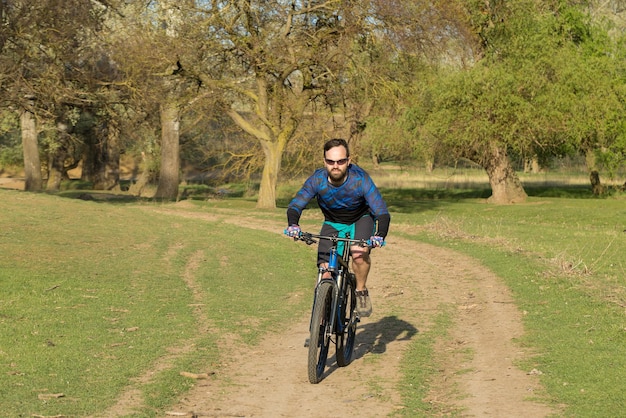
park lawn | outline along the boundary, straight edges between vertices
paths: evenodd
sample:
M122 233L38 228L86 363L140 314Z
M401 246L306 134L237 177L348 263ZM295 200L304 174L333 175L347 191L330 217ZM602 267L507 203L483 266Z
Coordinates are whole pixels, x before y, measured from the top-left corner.
M289 261L294 255L308 250L268 232L246 230L218 220L174 217L162 212L168 205L148 202L116 203L70 199L49 195L0 190L0 344L0 416L85 416L100 412L113 404L122 390L131 383L141 390L148 405L147 412L161 410L188 389L193 381L180 375L181 371L208 372L221 358L216 343L221 333L230 333L251 344L283 318L306 309L308 298L297 298L298 303L276 304L276 298L310 291L310 281L303 266L296 276ZM158 367L160 371L150 378L136 380ZM172 357L173 349L182 353Z
M293 256L309 256L310 249L276 238L276 233L247 229L244 223L223 222L223 216L256 220L284 221L285 196L276 210L254 211L254 202L242 198L191 202L189 208L198 217L171 217L167 211L177 203L85 201L50 195L0 190L0 295L0 409L9 416L44 415L84 416L100 412L113 404L121 391L167 357L168 348L197 347L172 359L152 379L136 384L148 402L144 415L154 414L173 402L192 384L178 374L181 370L204 371L220 361L217 339L221 333L234 333L249 345L291 313L305 311L310 301L303 296L297 304L271 304L276 298L309 291L310 275L307 266L292 266ZM485 190L383 190L392 211L392 234L448 247L474 256L506 281L524 315L527 333L522 342L538 354L526 368L539 370L549 398L569 416L614 416L625 409L620 380L625 374L626 300L624 267L626 206L620 195L605 199L566 194L532 195L526 204L503 206L485 204ZM415 340L405 359L405 377L427 383L429 341ZM318 223L314 210L302 219L306 226ZM452 318L441 318L439 333L443 335ZM199 328L198 318L207 319L206 328ZM250 317L255 317L254 326L247 326Z
M621 381L626 374L626 263L623 256L626 252L626 200L621 196L609 198L560 198L531 196L525 204L502 206L489 205L481 198L458 199L448 195L443 199L423 199L412 209L406 205L394 216L393 233L406 237L448 247L475 257L504 280L511 289L517 304L522 312L527 333L520 343L538 354L519 366L524 370L538 370L549 397L568 416L620 416L626 408L626 399ZM428 365L406 359L407 375L418 374Z

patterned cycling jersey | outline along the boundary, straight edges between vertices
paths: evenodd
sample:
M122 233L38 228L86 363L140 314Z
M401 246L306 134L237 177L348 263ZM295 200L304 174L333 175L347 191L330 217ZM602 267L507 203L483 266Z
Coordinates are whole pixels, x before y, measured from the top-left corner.
M288 223L293 224L298 224L299 218L307 204L315 197L326 221L344 224L353 224L364 215L369 214L376 220L382 221L386 225L379 225L379 230L386 235L390 219L387 206L380 193L370 176L363 169L353 164L349 165L345 182L340 187L329 183L327 169L321 168L315 171L305 182L303 186L288 206Z

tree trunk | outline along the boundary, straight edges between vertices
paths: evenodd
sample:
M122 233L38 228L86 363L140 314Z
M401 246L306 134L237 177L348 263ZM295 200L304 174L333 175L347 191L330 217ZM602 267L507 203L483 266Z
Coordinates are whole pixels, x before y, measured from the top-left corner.
M597 170L593 170L590 174L590 180L592 188L592 191L595 196L599 196L603 194L604 192L604 188L601 182L599 173Z
M281 161L284 145L281 145L282 141L276 141L272 142L266 141L261 141L262 148L264 152L265 156L264 166L260 185L259 194L256 207L260 209L272 209L276 208L276 191L278 175L280 171Z
M105 155L107 145L105 135L105 128L99 124L95 124L89 131L85 138L85 145L82 157L82 168L81 181L91 182L94 190L104 190L102 184L104 176Z
M101 158L101 151L100 140L97 129L92 129L86 136L85 134L84 149L82 155L82 160L81 181L92 182L95 189L95 179L100 168L99 169Z
M158 184L158 187L154 197L158 199L169 199L174 200L178 197L180 170L180 155L179 150L180 146L179 139L179 111L177 106L174 102L168 101L161 105L160 115L161 123L161 160Z
M484 167L488 176L492 191L492 196L488 199L490 203L502 204L520 203L526 201L527 195L517 175L511 165L507 155L506 150L495 145L493 145L485 162Z
M285 114L273 114L268 93L271 89L267 86L267 82L263 76L256 76L256 112L263 123L256 124L246 119L239 113L232 108L226 112L238 126L258 140L263 150L265 158L257 203L256 207L260 209L276 209L276 187L281 164L282 155L287 144L293 136L299 124L299 119L309 102L308 96L304 95L299 96L288 103L291 110ZM292 118L291 113L300 116Z
M597 196L603 194L604 190L597 167L597 160L596 155L593 150L587 150L585 153L585 161L589 174L590 181L593 194Z
M150 169L151 164L145 152L141 152L142 159L141 166L142 166L141 173L135 183L132 183L128 190L131 195L134 195L139 197L143 197L144 191L146 187L151 180L153 174Z
M367 119L371 112L373 105L373 101L367 100L365 103L361 102L358 105L351 101L347 106L347 113L345 116L346 130L347 135L342 134L342 137L347 139L352 153L358 156L359 152L359 148L366 126L365 120Z
M109 120L107 123L107 127L106 136L107 140L105 164L104 170L105 176L103 184L104 189L109 190L116 188L119 190L120 168L120 158L119 129L115 121Z
M56 146L50 148L50 153L49 157L48 170L47 190L52 191L59 191L61 183L66 174L65 163L68 155L67 148L67 138L68 124L61 122L57 122L57 130L58 138L56 142Z
M532 157L524 159L524 172L527 173L538 174L541 170L538 157L534 154Z
M48 169L48 176L46 188L49 191L59 191L60 189L61 182L63 178L63 174L65 159L65 154L63 148L59 148L52 151L49 156Z
M96 143L89 147L89 158L84 158L84 168L83 177L89 172L89 180L93 182L93 188L96 190L111 190L119 185L119 160L120 156L118 139L119 132L114 122L110 120L105 122L95 133L96 139ZM88 160L92 164L87 164ZM89 168L88 172L84 169Z
M434 160L433 158L427 158L425 162L425 167L428 173L431 174L434 172L435 165Z
M112 190L117 186L119 190L120 170L119 130L114 120L110 119L104 121L91 129L85 137L85 146L83 154L83 168L81 176L82 180L92 182L94 190Z
M25 109L20 116L23 153L25 176L25 191L41 191L43 184L41 169L41 164L38 147L36 121L33 114L29 111Z
M378 169L380 164L380 161L378 153L374 152L372 152L371 156L372 162L374 166L375 169Z

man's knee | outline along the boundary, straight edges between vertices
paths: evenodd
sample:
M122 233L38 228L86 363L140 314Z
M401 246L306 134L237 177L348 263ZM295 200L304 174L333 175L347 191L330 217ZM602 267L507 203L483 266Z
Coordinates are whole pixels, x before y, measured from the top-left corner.
M368 264L370 261L369 251L368 251L364 249L360 248L351 252L353 262L357 264Z

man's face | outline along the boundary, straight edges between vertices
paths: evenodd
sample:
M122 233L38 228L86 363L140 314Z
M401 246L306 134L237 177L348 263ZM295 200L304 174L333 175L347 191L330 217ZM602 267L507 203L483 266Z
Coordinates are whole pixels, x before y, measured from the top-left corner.
M347 156L347 150L342 146L337 146L326 151L324 161L328 175L332 182L339 183L343 182L347 174L347 171L350 160Z

